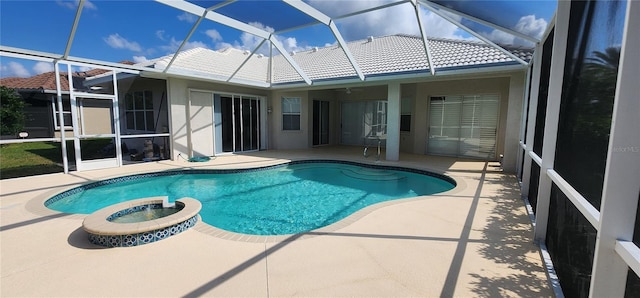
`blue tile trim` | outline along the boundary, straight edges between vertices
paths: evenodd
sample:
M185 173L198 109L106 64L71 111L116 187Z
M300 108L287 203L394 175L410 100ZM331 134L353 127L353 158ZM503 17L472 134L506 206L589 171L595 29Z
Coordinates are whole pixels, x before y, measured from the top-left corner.
M117 212L110 215L105 219L108 221L112 221L117 218L129 214L148 209L161 209L163 208L162 203L159 203L155 204L145 204L136 206L122 210L118 211ZM184 203L180 202L174 202L176 203L176 208L181 211L184 207Z
M450 183L455 187L457 184L455 180L445 175L417 169L394 166L366 164L351 161L331 160L324 160L307 160L293 161L282 164L245 169L197 169L175 170L126 176L99 181L86 184L66 191L56 195L46 200L43 205L47 206L66 197L91 188L127 181L153 177L189 174L222 174L241 173L256 172L271 169L285 167L289 165L323 163L345 164L350 165L359 166L367 168L403 171L430 176L444 180Z
M182 222L163 228L136 234L116 235L98 235L89 233L89 242L104 247L130 247L142 245L162 240L185 231L194 226L195 226L198 220L198 216L196 215Z

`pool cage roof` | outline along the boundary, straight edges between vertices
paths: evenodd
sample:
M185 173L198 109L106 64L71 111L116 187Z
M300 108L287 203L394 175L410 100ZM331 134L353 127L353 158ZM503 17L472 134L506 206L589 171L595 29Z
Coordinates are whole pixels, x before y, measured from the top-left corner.
M530 61L519 53L524 47L531 51L553 19L552 15L536 15L526 9L525 1L439 1L435 0L325 1L308 0L258 1L228 0L224 1L174 0L139 1L130 2L77 0L72 2L40 2L22 1L32 12L22 11L23 16L20 23L11 23L5 16L14 13L13 8L2 2L2 38L0 42L0 56L50 62L65 61L125 70L151 77L180 76L266 88L281 86L305 86L329 83L347 79L351 82L367 81L375 76L362 69L368 58L380 55L399 55L419 61L424 67L419 70L422 75L434 76L447 68L434 62L434 52L447 55L447 50L433 49L438 41L451 41L444 46L452 48L453 41L489 47L504 57L497 60L517 68L524 68ZM178 58L194 48L204 48L221 53L230 48L242 51L244 57L236 62L224 62L229 71L222 76L188 72L176 66ZM383 43L372 52L354 54L356 42L380 36L409 36L420 41L419 51L396 53L388 49L403 48L402 40L390 47ZM317 52L319 47L336 49L335 57L304 65L296 55L305 52ZM262 58L266 79L238 80L240 75L255 67L255 58ZM328 69L346 66L348 71L318 78L310 75L318 68ZM277 82L278 71L296 74L291 79ZM51 40L46 35L48 31L64 34L66 40ZM154 46L137 41L154 34L155 43L165 42ZM28 42L19 37L37 33L42 38ZM549 14L555 11L556 2L543 2ZM386 76L406 75L406 71L390 72ZM43 18L45 13L60 21ZM35 26L27 25L33 15ZM240 36L230 42L226 36ZM474 67L473 63L461 63L470 67ZM55 9L66 10L55 14ZM538 27L532 31L532 24Z

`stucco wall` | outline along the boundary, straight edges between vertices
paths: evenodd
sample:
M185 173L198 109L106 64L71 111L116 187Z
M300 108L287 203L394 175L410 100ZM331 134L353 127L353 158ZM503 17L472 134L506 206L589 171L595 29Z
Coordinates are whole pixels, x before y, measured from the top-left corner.
M270 149L297 149L310 148L312 135L311 132L311 114L312 104L309 97L309 91L281 91L277 90L272 92L269 102L272 112L269 116L269 139ZM300 130L296 131L284 131L282 128L282 97L299 97L301 101Z
M341 102L353 100L387 100L387 85L360 87L354 87L350 94L337 88L329 88L322 90L263 90L172 78L167 80L167 87L170 105L170 119L173 144L173 159L180 153L187 157L189 150L188 130L186 109L189 89L194 89L262 96L266 97L267 108L270 112L266 114L267 124L267 140L263 140L269 149L304 149L313 147L312 131L313 99L330 101L330 144L340 144ZM411 98L412 108L411 131L400 133L400 152L426 154L428 131L429 97L448 95L497 94L500 98L500 114L498 126L497 147L496 157L504 154L503 164L506 171L514 173L522 105L524 72L508 73L498 77L480 78L439 78L433 81L401 84L401 98ZM299 131L282 131L282 97L299 97L301 101L301 125Z

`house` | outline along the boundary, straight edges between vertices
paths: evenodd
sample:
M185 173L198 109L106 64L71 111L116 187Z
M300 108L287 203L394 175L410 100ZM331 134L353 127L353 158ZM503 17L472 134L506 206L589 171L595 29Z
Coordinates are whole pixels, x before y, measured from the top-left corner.
M170 132L171 141L163 139L163 145L171 145L170 156L206 156L266 149L298 149L326 145L379 146L386 150L386 159L397 159L399 152L442 155L497 160L502 156L505 170L515 172L517 151L505 149L518 147L517 112L508 118L508 110L521 108L525 68L514 57L527 61L531 59L532 49L505 47L513 51L512 56L488 45L470 41L430 39L429 46L433 49L431 61L438 75L432 77L421 37L405 35L389 35L346 43L367 82L360 82L357 72L340 46L332 46L294 53L291 57L307 77L301 76L281 54L269 57L232 48L217 51L203 48L195 48L144 63L145 67L161 70L171 64L172 74L142 72L139 76L125 75L118 77L118 92L121 120L120 126L123 142L129 143L135 134ZM113 94L110 75L104 73L86 78L85 85L100 86L102 92ZM141 111L133 107L128 101L138 96L153 97ZM390 117L401 119L395 127L390 127L386 120ZM313 81L312 86L307 86L305 80ZM128 144L128 148L141 146ZM459 120L453 123L451 116Z
M0 78L0 85L14 89L22 98L25 102L25 125L24 130L28 133L30 138L46 138L59 137L59 133L60 129L59 125L58 110L55 104L57 95L56 78L54 72L48 72L26 78L16 77ZM70 111L68 73L61 72L59 76L63 96L65 125L70 128L71 124ZM82 78L81 74L73 73L72 78L78 82L74 85L81 85Z

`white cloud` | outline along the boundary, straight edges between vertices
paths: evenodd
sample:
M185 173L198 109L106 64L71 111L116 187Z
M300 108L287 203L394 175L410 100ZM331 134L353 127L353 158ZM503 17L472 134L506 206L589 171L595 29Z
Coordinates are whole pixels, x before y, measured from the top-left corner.
M541 38L548 25L546 21L542 18L536 19L535 15L528 15L520 18L518 22L515 27L515 30L523 33L527 35L533 36L537 38Z
M83 8L84 9L88 9L97 10L97 7L91 2L87 0L86 0L84 5ZM78 2L80 1L76 0L74 1Z
M403 4L358 15L338 20L337 23L343 36L347 41L366 38L368 36L382 36L398 34L420 35L420 30L417 20L414 8L410 3ZM426 36L453 39L470 39L463 36L464 32L455 25L435 14L421 7L420 12ZM349 12L366 9L390 3L392 1L386 0L356 1L340 1L312 0L310 4L329 15L337 16ZM453 15L448 15L458 21L460 17Z
M57 0L56 3L60 6L65 7L72 10L76 10L78 6L80 1L78 0L69 1ZM91 2L87 0L84 4L83 9L96 10L97 10L97 7Z
M148 62L149 60L144 56L133 56L133 62L135 63L139 63Z
M141 52L142 48L137 42L133 42L129 41L121 36L117 33L116 34L112 34L107 37L102 39L107 43L107 44L113 48L120 49L126 49L137 52Z
M214 49L220 49L233 48L252 51L263 41L263 38L251 34L244 31L239 37L239 39L231 43L223 41L221 35L218 40L214 39L216 41ZM297 39L294 37L276 36L276 40L280 41L286 52L310 50L312 47L308 45L300 45ZM265 31L272 33L275 31L273 27L266 26L258 22L251 22L250 25ZM269 55L269 51L268 42L266 42L255 52L258 54ZM207 30L206 34L213 38ZM217 33L217 31L213 30Z
M157 30L155 33L156 37L161 40L164 41L166 40L165 35L164 37L165 30Z
M89 71L96 68L89 67L87 66L72 66L72 72L84 72Z
M195 23L198 19L198 17L192 14L185 12L177 16L178 20L183 21L190 23Z
M205 34L209 37L214 41L220 41L223 39L219 32L217 30L213 29L210 29L205 31Z
M36 74L40 74L53 71L54 69L53 65L52 63L42 62L38 62L33 66L33 70Z
M172 36L168 45L160 46L161 50L171 54L175 53L183 42L182 40L177 40L173 37ZM183 48L181 49L183 50L187 50L192 49L197 47L208 48L210 47L205 43L200 41L193 41L191 42L187 42Z
M536 19L535 15L528 15L520 18L516 25L514 26L514 30L533 37L540 38L546 29L547 27L547 23L543 18ZM488 33L486 32L481 32L481 34L497 44L511 45L532 46L534 43L515 37L515 36L496 29Z
M28 77L31 75L27 69L20 63L12 61L13 62L10 62L6 65L0 65L0 77Z

